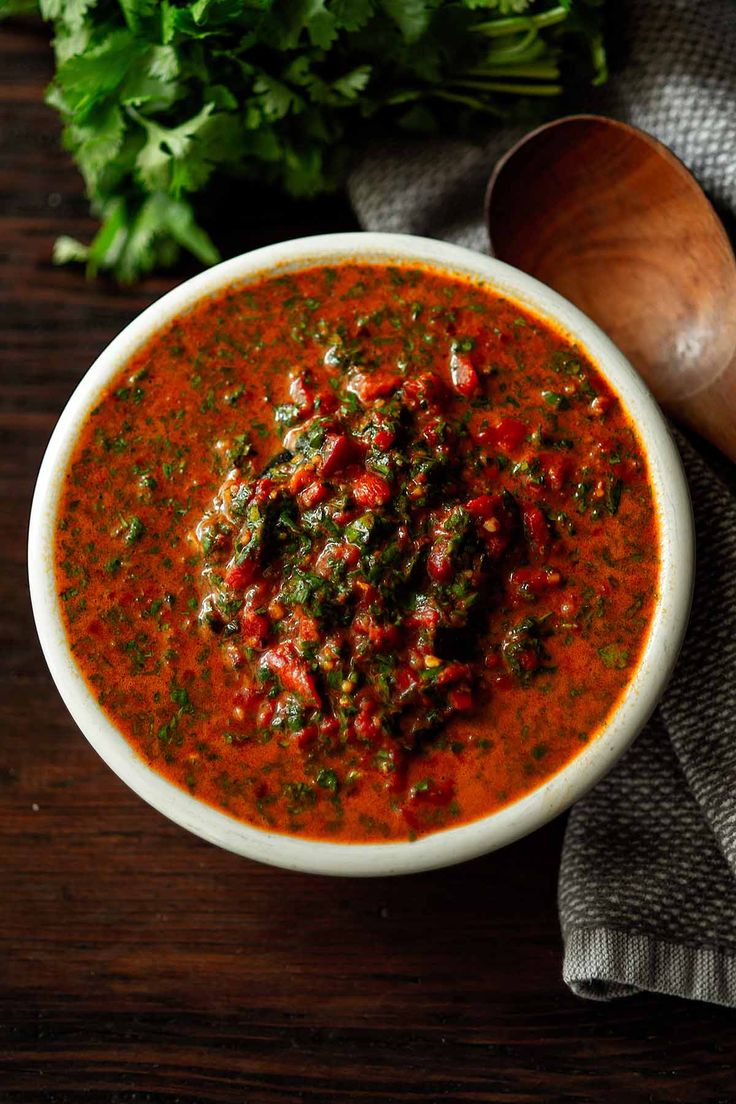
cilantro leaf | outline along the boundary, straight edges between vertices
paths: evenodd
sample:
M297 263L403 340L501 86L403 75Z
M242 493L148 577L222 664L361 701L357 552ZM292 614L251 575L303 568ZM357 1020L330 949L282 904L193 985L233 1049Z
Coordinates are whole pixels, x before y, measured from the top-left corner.
M564 83L601 83L606 74L600 0L353 0L116 0L0 0L0 17L36 9L53 27L56 73L46 98L63 116L65 145L76 161L101 228L88 246L63 236L55 248L56 263L85 262L89 276L107 270L122 284L175 262L184 249L207 265L220 255L198 222L207 204L204 191L213 179L226 177L278 186L294 195L316 195L341 183L353 153L373 135L400 128L426 134L448 127L454 133L474 128L479 120L530 114L535 98L545 114L549 97L561 94Z

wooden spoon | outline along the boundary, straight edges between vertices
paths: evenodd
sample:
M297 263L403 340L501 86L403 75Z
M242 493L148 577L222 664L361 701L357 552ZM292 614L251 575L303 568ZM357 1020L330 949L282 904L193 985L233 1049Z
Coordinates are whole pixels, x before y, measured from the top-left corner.
M723 226L694 178L665 146L635 127L599 116L582 115L563 118L531 132L498 162L490 179L485 203L492 254L535 276L567 297L598 323L629 358L658 399L674 417L692 426L736 461L736 262Z

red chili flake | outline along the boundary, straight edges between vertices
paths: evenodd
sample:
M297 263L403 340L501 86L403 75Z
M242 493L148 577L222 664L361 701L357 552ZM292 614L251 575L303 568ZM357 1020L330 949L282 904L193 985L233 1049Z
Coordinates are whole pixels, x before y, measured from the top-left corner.
M390 484L381 476L373 472L364 472L354 480L351 488L353 496L360 506L373 509L385 505L390 499L392 495Z

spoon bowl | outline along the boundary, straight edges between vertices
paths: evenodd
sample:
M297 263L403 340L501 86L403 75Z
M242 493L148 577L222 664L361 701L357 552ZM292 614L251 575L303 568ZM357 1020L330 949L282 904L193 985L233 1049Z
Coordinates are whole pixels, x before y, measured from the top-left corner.
M540 279L571 300L603 328L636 367L662 405L736 459L736 262L724 228L695 179L672 153L653 137L627 124L592 114L561 118L528 134L497 163L487 188L486 215L492 254Z

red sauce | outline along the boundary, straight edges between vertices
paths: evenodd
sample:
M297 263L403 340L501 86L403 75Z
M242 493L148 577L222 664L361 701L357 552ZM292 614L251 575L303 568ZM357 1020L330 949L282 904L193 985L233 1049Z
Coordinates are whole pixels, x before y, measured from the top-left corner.
M150 766L198 797L258 826L293 834L351 842L408 838L481 817L529 792L567 763L597 733L629 683L648 633L660 570L657 523L645 455L625 410L584 352L555 330L486 286L428 269L346 264L267 280L206 300L155 336L120 373L80 431L59 508L57 578L72 651L100 704Z

